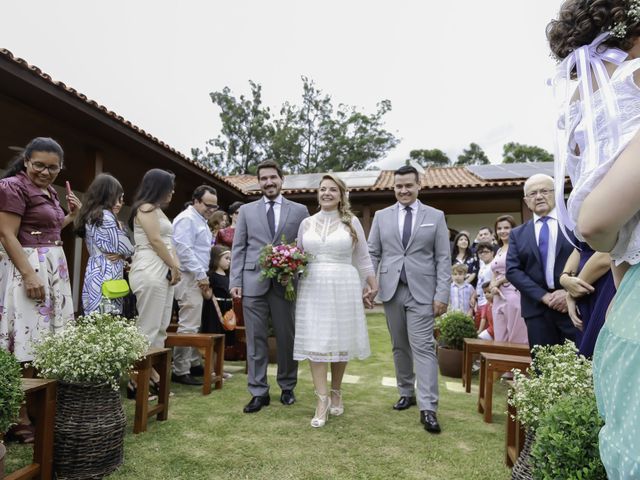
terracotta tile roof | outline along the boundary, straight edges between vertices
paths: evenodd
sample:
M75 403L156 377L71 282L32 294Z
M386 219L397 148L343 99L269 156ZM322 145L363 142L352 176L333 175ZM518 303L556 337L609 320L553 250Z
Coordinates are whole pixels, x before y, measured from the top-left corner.
M68 95L76 98L113 120L125 126L139 135L153 142L184 161L195 166L211 176L235 189L239 189L235 183L229 181L211 169L195 161L129 121L83 94L61 82L55 80L49 75L36 66L31 65L23 59L15 56L8 49L0 48L0 58L3 58L15 64L59 89Z
M440 189L465 188L519 186L523 185L526 178L522 178L503 180L485 180L474 174L464 167L430 167L424 172L422 189ZM349 191L358 192L392 190L394 170L382 170L374 184L368 187L351 187ZM259 191L256 177L251 175L226 176L225 178L247 193L251 193ZM303 188L289 189L283 188L284 194L316 192L316 188Z

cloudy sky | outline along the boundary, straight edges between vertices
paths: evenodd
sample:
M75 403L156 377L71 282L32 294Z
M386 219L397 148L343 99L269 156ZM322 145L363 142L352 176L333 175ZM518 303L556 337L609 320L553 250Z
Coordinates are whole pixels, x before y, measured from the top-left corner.
M221 1L113 0L103 2L61 1L16 1L3 3L0 45L95 100L185 153L219 133L218 109L210 102L209 93L227 86L236 94L249 93L249 78L263 85L263 101L277 111L284 100L297 102L301 94L301 74L309 77L337 103L347 103L372 112L380 99L391 99L393 110L386 117L386 127L403 140L379 165L388 169L403 163L412 148L441 148L454 158L472 141L481 144L493 162L500 162L502 145L510 141L538 145L552 151L552 103L546 81L556 64L549 56L544 27L557 13L561 0L355 1L351 0L245 0Z

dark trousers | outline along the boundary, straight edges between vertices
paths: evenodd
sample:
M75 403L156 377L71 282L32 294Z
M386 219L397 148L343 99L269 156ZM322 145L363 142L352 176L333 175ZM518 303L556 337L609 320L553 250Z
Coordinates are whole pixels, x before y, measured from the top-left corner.
M576 342L576 337L579 332L575 327L567 314L556 311L549 308L545 308L544 314L525 318L527 329L529 344L531 348L536 345L554 345L564 343L566 339Z

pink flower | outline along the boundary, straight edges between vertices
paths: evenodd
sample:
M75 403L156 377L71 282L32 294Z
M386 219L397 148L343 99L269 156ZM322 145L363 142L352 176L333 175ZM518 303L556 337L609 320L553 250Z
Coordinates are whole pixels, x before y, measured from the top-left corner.
M58 265L58 272L61 279L67 280L69 277L68 272L68 268L66 262L64 258L59 258Z
M51 299L47 298L44 303L39 309L38 311L41 316L42 316L45 323L49 323L51 315L54 313L54 309L51 303Z

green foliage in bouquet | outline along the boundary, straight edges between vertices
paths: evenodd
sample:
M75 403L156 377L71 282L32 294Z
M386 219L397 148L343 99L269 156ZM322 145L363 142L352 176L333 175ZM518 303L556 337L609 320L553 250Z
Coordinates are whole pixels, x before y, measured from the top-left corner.
M439 342L441 346L451 349L463 350L464 338L477 338L477 333L473 319L469 316L459 311L452 311L444 314L436 319L436 326L440 332Z
M553 480L557 479L578 480L606 480L607 476L599 455L598 440L598 435L603 423L597 411L595 395L579 396L570 395L561 398L543 415L536 431L536 437L531 452L531 464L533 468L533 477L537 480Z
M114 389L118 389L121 376L130 370L138 359L143 357L149 346L146 337L140 333L134 322L125 318L108 314L95 313L79 318L59 333L47 335L34 346L34 358L33 365L44 378L53 378L70 383L97 384L107 382L111 384Z
M546 412L564 396L573 396L582 397L593 396L592 363L583 356L577 354L577 348L573 342L568 341L563 345L535 346L532 352L533 362L526 375L519 370L514 370L514 388L510 390L508 402L517 408L518 420L527 427L537 430L541 417Z
M18 362L14 355L4 350L0 350L0 434L5 433L15 422L18 416L20 407L22 403L24 396L21 385L21 370Z

